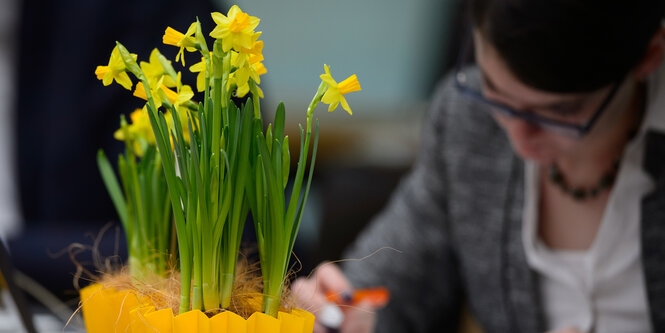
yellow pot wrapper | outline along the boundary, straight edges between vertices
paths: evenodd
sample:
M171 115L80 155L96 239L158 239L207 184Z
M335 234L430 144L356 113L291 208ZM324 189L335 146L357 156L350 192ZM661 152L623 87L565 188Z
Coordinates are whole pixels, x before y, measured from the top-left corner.
M315 319L314 315L304 310L294 309L291 313L279 312L277 318L258 312L253 314L246 320L233 312L227 311L222 312L210 318L199 310L194 310L175 316L170 308L155 311L154 307L148 299L138 297L131 291L116 291L111 288L105 288L98 284L94 284L80 290L84 321L88 333L114 333L119 332L142 333L286 333L312 333Z
M80 294L84 321L88 332L125 332L129 331L130 321L130 311L142 305L147 305L147 301L138 299L140 298L130 291L117 291L111 288L105 288L99 284L94 284L80 290Z

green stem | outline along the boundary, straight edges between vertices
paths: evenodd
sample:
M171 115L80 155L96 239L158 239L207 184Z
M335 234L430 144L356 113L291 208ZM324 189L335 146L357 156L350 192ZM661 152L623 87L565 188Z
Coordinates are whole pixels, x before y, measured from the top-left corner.
M203 249L202 253L203 271L203 302L205 310L210 310L219 308L220 304L219 271L218 258L216 250L217 248L214 243L214 235L212 235L208 232L203 232Z
M227 271L221 274L221 307L227 309L230 307L233 287L235 276L234 267L232 272Z
M189 258L188 253L183 253L181 248L180 260L181 286L180 294L180 298L179 313L181 314L186 312L190 310L190 297L191 289L190 291L191 281L191 263Z
M252 95L252 99L255 119L261 119L260 103L260 99L257 86L255 82L251 79L250 79L249 83L250 87L250 91Z

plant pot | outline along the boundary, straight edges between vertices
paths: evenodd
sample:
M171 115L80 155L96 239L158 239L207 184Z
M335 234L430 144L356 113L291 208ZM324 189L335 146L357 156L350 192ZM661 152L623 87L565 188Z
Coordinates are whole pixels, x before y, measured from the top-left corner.
M146 332L175 333L282 333L312 333L314 324L314 316L305 310L295 309L290 313L280 312L277 318L258 312L254 313L247 320L230 311L225 311L210 317L198 310L193 310L174 316L173 311L169 308L157 310L148 298L138 296L130 290L117 291L111 288L106 288L99 284L93 284L80 290L83 316L88 333L112 333L119 332L142 333Z

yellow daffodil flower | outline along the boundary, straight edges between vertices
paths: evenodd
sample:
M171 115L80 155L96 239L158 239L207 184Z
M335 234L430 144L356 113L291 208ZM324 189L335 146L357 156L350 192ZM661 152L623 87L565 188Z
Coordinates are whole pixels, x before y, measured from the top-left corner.
M149 117L146 110L137 109L130 114L131 124L125 125L128 128L121 128L115 131L114 138L120 141L126 141L133 145L134 153L141 158L145 152L145 143L152 145L156 145L156 141L150 124ZM130 136L126 137L126 132Z
M132 84L131 80L126 72L126 67L123 61L117 46L113 49L107 66L97 66L95 73L98 79L103 81L104 86L110 85L114 80L126 89L131 90L133 84ZM136 60L137 56L135 53L130 55Z
M169 87L175 87L176 83L173 78L166 74L165 70L158 58L159 52L156 48L151 52L148 63L143 61L139 64L142 70L146 76L151 86L156 86L161 79L163 79L163 84Z
M184 55L184 51L185 49L190 52L196 51L197 44L196 40L193 36L196 32L196 23L192 23L189 27L185 34L183 34L174 29L168 26L163 37L163 42L164 44L176 46L180 48L180 49L176 56L176 62L181 61L183 66L185 66Z
M127 124L127 129L121 128L114 132L114 138L120 141L126 141L133 145L134 151L137 156L141 157L144 155L146 147L146 143L155 146L156 142L150 123L149 117L145 108L143 109L137 109L130 114L130 118L131 124ZM190 144L190 137L188 127L188 121L187 112L179 112L179 120L183 130L183 138L186 143ZM170 112L164 114L169 129L173 129L173 118ZM173 146L173 138L171 138L171 143ZM126 132L130 136L126 137Z
M179 108L184 105L188 103L194 95L193 91L189 85L184 85L176 92L163 85L161 85L160 89L163 94L174 106L174 107ZM140 82L136 84L136 89L133 95L142 99L147 100L147 96L145 92L144 85ZM162 98L158 96L160 96L160 91L156 90L152 90L153 100L157 108L161 107L162 103Z
M250 77L257 85L260 84L260 76L266 73L267 71L265 67L261 62L258 62L254 64L247 64L246 66L238 68L237 70L230 75L229 88L232 84L236 84L236 95L242 98L250 91L249 82ZM258 90L259 98L263 98L263 94L260 88Z
M360 91L361 87L355 74L349 77L338 84L331 76L329 66L324 65L325 74L320 75L321 80L326 83L328 87L321 100L324 103L329 104L329 112L333 111L341 103L344 110L351 114L353 113L344 97L345 94L356 91Z
M242 12L238 6L235 5L231 7L226 16L218 12L211 13L211 16L217 25L210 34L211 38L222 39L222 46L224 53L233 48L237 51L244 49L251 49L254 35L254 30L258 25L261 20L256 17L251 16L246 13Z
M267 73L265 66L259 61L263 59L261 52L263 45L262 41L258 41L253 48L253 50L247 49L243 50L246 52L239 52L231 51L231 63L236 69L230 76L228 83L227 90L231 88L232 84L236 86L236 96L243 98L250 90L249 83L250 77L257 85L260 84L260 75ZM263 93L261 89L257 87L258 91L259 97L263 99Z

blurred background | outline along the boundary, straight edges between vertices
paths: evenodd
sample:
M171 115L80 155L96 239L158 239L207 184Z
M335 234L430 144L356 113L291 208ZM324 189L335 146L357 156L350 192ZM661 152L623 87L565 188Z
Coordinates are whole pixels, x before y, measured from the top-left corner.
M302 264L299 275L307 275L320 261L344 259L341 254L356 235L383 206L402 175L409 170L419 148L419 129L434 85L454 63L464 14L461 0L334 0L240 0L236 1L112 0L0 0L0 117L0 232L16 269L22 274L20 283L41 285L72 309L78 304L72 279L77 269L67 249L77 252L76 261L89 266L103 257L118 265L126 259L124 236L94 160L98 149L103 149L113 162L124 146L112 137L119 124L119 118L143 104L117 84L105 88L94 76L95 66L105 64L116 39L145 60L154 46L172 60L177 48L161 44L161 37L167 25L183 32L198 15L206 31L214 28L210 11L226 12L233 3L260 20L266 68L261 84L266 96L261 105L266 119L271 119L278 102L284 101L287 109L287 127L292 138L298 138L297 125L305 120L305 109L319 84L324 63L330 65L335 78L340 80L357 73L363 91L347 95L353 117L341 109L329 114L325 105L315 111L321 122L319 152L310 198L295 251ZM88 249L80 251L71 244L95 245L99 254ZM199 61L196 56L188 54L187 67ZM251 246L253 229L246 232L246 242ZM185 82L195 80L185 67Z

